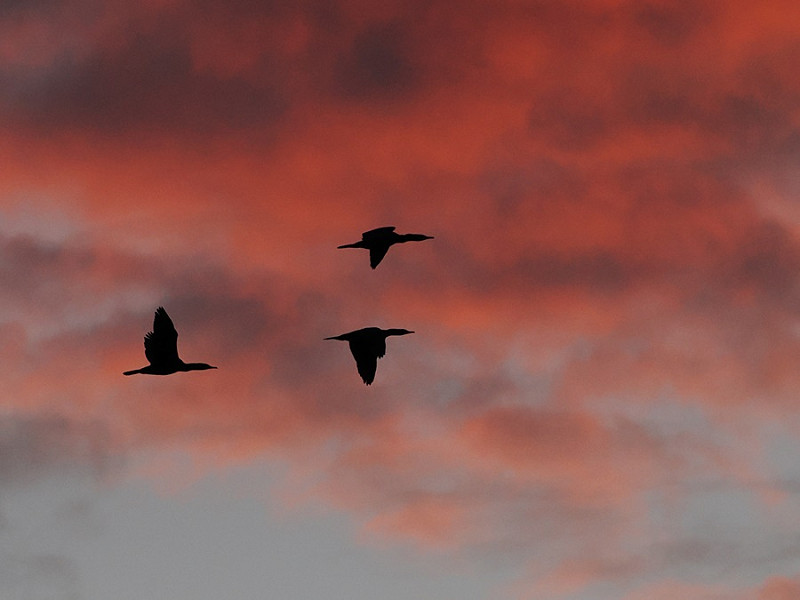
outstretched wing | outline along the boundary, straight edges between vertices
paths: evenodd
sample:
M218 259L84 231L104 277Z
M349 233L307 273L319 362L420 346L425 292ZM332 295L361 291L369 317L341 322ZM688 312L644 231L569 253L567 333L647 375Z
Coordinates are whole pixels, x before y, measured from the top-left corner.
M379 246L374 246L370 248L370 265L372 269L375 269L382 260L388 251L390 245L381 245Z
M370 385L374 380L377 368L377 356L369 349L365 348L361 345L350 342L349 346L357 365L357 369L359 374L366 385Z
M153 331L147 333L144 340L145 352L146 357L152 365L173 363L179 361L177 349L177 339L178 335L170 318L163 307L160 307L156 310L154 318Z
M396 227L391 226L385 227L378 228L362 233L362 240L367 241L371 239L380 238L394 231Z

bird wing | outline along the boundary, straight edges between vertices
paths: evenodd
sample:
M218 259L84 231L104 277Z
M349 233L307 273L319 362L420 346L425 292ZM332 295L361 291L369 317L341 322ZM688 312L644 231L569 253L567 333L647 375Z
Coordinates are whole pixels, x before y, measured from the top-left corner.
M372 269L375 269L382 260L388 251L390 245L382 245L380 246L374 246L370 248L370 265Z
M362 233L362 240L364 241L385 236L385 235L394 231L396 227L391 226L385 227L378 228Z
M163 307L159 307L155 312L153 330L147 333L144 340L145 352L146 357L152 365L177 362L179 360L177 348L177 342L178 334L170 318Z
M378 357L369 349L357 344L355 346L351 341L350 349L356 362L358 372L365 384L370 385L374 380L377 368L377 363Z

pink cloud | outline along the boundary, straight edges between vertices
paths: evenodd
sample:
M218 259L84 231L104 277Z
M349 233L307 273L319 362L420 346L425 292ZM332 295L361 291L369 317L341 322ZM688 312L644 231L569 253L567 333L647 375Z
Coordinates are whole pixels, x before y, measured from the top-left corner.
M789 600L796 597L800 592L800 582L795 578L783 577L777 576L768 580L761 588L757 596L759 600Z
M691 487L703 477L754 492L755 474L787 470L765 447L762 425L789 436L798 381L797 284L800 251L792 225L764 210L758 190L784 188L775 174L797 154L794 7L786 3L697 6L691 3L607 1L462 6L457 15L443 3L338 3L325 12L305 4L259 8L249 2L191 3L151 2L97 19L26 8L0 28L0 114L1 206L11 213L43 196L62 203L70 224L54 242L48 215L0 238L0 303L7 318L0 328L9 410L31 420L53 410L71 423L107 422L109 448L183 446L207 469L269 455L288 457L314 497L356 515L367 538L404 540L449 551L489 545L530 561L531 547L560 540L552 594L577 593L593 581L652 578L647 594L713 597L729 588L671 580L670 560L630 560L630 546L652 552L654 496L688 514L703 497ZM141 338L162 302L178 325L183 355L220 365L219 372L195 377L124 380L119 373L143 361ZM372 390L361 386L347 350L321 338L371 324L414 328L414 338L390 346ZM334 248L375 225L436 235L428 245L397 247L376 272L367 271L364 256ZM775 578L759 594L777 599L793 582ZM686 531L660 532L690 557ZM616 551L592 561L585 557L604 543ZM759 513L767 529L779 532L786 523ZM667 407L679 412L675 419L653 417ZM32 53L29 35L49 41ZM51 435L35 428L33 447Z

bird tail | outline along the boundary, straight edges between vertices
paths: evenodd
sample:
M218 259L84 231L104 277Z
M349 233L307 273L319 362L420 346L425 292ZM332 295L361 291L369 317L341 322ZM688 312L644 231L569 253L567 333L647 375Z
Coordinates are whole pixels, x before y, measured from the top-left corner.
M128 376L135 374L141 373L142 372L141 369L137 369L135 370L134 370L123 372L123 375Z

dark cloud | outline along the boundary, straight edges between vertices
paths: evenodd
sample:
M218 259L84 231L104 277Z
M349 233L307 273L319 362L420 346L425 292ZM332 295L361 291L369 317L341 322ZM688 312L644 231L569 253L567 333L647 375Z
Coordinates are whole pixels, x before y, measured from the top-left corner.
M670 1L658 0L636 3L632 5L632 10L634 22L660 43L670 46L683 43L710 28L716 13L708 4L701 4L687 0Z
M226 76L198 70L193 62L188 35L174 17L166 16L159 25L127 34L114 44L83 57L63 54L49 70L53 73L44 77L35 85L27 85L14 100L14 109L23 120L40 129L98 131L108 135L169 132L194 137L237 131L259 136L270 136L288 106L279 82L267 63L247 77L234 75Z
M797 305L797 274L800 267L800 248L789 231L774 222L768 222L759 227L755 227L738 245L735 251L723 258L718 279L721 287L757 292L760 296L762 301L769 304L773 309L780 308L791 314L796 313L800 309Z
M73 469L80 470L89 469L92 475L101 476L114 465L119 456L115 456L115 450L110 431L100 422L88 422L84 420L71 420L62 416L10 416L0 419L0 483L6 486L34 481L45 474Z
M357 35L348 54L344 59L341 68L341 79L344 92L350 96L366 99L382 97L386 98L407 95L421 78L420 66L413 61L409 40L402 26L398 22L371 26Z
M53 600L79 600L81 596L78 574L75 565L64 557L52 554L30 555L16 555L0 554L0 591L5 599L14 600L31 598Z
M11 18L23 15L27 13L34 13L44 9L49 10L53 8L64 4L64 0L8 0L0 4L0 18Z
M547 94L535 100L530 112L529 120L530 134L535 138L565 151L582 151L588 149L601 141L607 141L609 136L614 133L614 115L609 115L607 106L596 98L577 89L564 88Z

